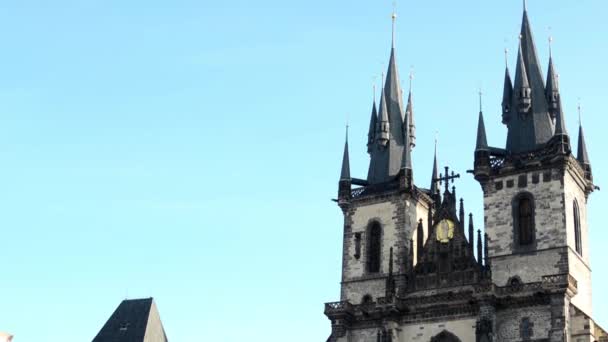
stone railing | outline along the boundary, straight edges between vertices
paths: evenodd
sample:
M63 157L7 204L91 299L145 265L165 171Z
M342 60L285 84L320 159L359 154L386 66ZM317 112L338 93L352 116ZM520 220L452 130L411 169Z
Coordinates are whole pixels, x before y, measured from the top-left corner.
M368 185L364 187L356 188L351 191L351 196L353 199L365 196L371 194L379 193L392 190L397 190L399 187L399 183L395 181L389 181L389 182L378 184Z
M341 302L336 302L326 303L325 306L325 314L344 313L352 313L353 311L353 306L350 302L346 301L339 301Z

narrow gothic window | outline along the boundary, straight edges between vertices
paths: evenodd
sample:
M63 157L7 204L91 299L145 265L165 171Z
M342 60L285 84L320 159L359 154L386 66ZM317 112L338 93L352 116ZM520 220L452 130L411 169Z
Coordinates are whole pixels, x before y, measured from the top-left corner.
M369 273L376 273L380 272L380 266L381 244L381 226L377 223L373 223L369 231L369 235L367 253L367 268Z
M361 233L355 233L355 252L354 256L357 260L360 258L361 254Z
M580 212L579 207L577 201L575 200L573 204L574 229L575 237L575 248L577 253L581 255L582 255L582 242L581 233Z
M529 320L531 319L527 317L523 317L520 323L520 336L524 341L528 341L532 338L534 334L533 330L534 324Z
M417 259L418 263L421 260L424 243L424 233L423 228L422 221L421 219L417 228Z
M519 245L523 246L532 244L534 241L534 215L533 204L532 199L528 196L522 196L517 202L516 214L517 216L517 231L519 239Z

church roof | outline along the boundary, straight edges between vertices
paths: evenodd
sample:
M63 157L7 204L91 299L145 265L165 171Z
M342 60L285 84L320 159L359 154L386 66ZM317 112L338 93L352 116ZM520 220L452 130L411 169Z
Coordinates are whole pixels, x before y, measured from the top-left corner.
M152 297L144 299L123 300L93 340L93 342L168 342L156 305Z
M524 8L520 37L520 45L515 80L512 106L513 110L517 110L521 100L521 90L529 87L530 93L531 105L528 113L524 115L512 115L508 123L507 150L514 154L532 151L544 146L552 137L554 133L554 128L547 102L545 84L538 57L537 51L528 16L528 12Z

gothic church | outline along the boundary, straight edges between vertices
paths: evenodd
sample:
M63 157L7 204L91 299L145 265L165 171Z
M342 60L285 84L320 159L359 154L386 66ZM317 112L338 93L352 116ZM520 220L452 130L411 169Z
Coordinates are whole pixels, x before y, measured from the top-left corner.
M457 198L453 181L460 176L447 169L439 170L436 157L428 189L414 184L411 154L416 142L415 124L411 90L406 102L402 96L393 40L388 69L378 106L373 104L369 128L367 148L371 160L366 180L351 177L347 141L345 145L337 202L344 215L342 275L340 301L325 304L325 314L331 322L332 331L328 342L449 342L566 341L579 342L608 341L608 334L593 321L587 214L587 199L595 189L590 160L586 149L583 127L579 129L576 156L565 125L557 74L551 56L546 77L542 74L527 12L524 8L514 80L508 67L505 72L501 122L509 129L505 148L488 146L483 115L480 111L472 173L483 189L485 235L475 231L472 215L465 216L462 199Z

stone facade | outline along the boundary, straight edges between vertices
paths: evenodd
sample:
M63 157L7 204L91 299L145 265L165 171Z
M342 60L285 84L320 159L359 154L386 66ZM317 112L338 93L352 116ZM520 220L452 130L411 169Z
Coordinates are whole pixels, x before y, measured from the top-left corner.
M472 217L467 227L462 201L457 199L455 187L449 187L459 175L447 171L439 176L436 163L433 169L431 190L414 185L410 153L414 147L412 95L403 113L393 48L379 115L373 109L369 133L370 175L377 175L366 180L351 178L346 143L337 201L344 215L344 230L341 292L340 301L325 304L325 314L331 320L332 332L327 342L400 342L419 341L442 342L516 342L523 341L578 342L608 341L608 334L593 321L587 202L595 188L581 128L578 157L573 156L569 136L565 129L557 80L551 60L546 87L541 76L527 13L524 11L516 76L514 85L507 68L503 104L503 121L508 127L508 143L505 149L488 147L482 112L479 119L473 174L483 190L484 202L484 234L479 230L475 233ZM404 138L397 141L403 148L402 154L389 154L392 167L399 159L401 167L398 172L393 166L387 173L377 154L391 146L393 136L379 135L388 123L386 113L400 124L390 132Z

